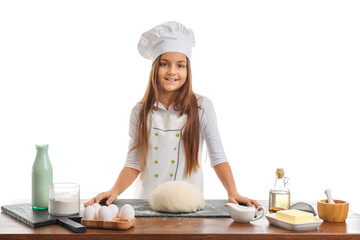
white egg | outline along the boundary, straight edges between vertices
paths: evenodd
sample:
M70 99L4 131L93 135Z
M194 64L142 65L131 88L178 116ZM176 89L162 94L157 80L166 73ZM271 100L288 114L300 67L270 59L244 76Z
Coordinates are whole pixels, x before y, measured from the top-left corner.
M89 206L85 208L83 214L83 219L90 220L96 219L95 218L95 208L91 206Z
M125 204L121 209L119 213L119 217L125 219L130 220L134 218L135 217L135 213L134 209L131 205L127 204Z
M111 209L113 214L113 218L116 218L118 214L119 210L117 206L113 204L111 204L107 207Z
M101 207L102 206L98 203L94 203L91 205L95 210L95 218L98 218L98 211Z
M112 220L113 216L112 210L106 206L102 206L98 211L98 217L99 219L104 221L108 221Z

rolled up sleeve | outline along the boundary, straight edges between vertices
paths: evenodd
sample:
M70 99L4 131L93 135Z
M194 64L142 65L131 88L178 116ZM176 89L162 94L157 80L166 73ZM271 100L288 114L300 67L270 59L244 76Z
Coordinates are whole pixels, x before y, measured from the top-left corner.
M224 150L220 135L218 130L217 119L214 107L211 101L203 96L200 106L202 108L202 112L200 116L201 130L201 134L206 143L207 149L209 154L211 166L213 167L221 163L228 161Z
M129 135L130 137L129 142L129 146L128 150L130 151L131 148L135 146L137 135L137 127L139 119L139 115L141 107L141 103L137 103L134 108L133 108L130 116L129 131ZM139 149L140 148L137 148L128 153L125 163L124 167L128 167L141 171L141 155Z

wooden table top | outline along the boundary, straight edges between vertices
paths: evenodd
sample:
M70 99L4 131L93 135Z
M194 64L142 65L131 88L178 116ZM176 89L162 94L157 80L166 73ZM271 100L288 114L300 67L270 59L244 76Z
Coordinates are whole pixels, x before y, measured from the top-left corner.
M0 239L94 239L191 239L205 239L209 238L216 239L360 239L360 215L350 211L347 220L343 223L333 223L323 222L321 226L317 229L308 231L289 231L269 224L268 220L264 217L259 220L249 223L236 223L230 218L137 218L135 226L128 230L122 231L95 229L87 229L86 233L75 234L59 225L54 225L37 228L32 228L17 220L3 213L0 214Z

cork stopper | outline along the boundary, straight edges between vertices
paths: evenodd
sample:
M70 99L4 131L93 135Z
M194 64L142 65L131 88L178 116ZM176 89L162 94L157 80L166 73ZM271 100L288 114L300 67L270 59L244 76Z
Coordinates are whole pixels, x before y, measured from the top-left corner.
M280 179L284 177L284 170L281 168L277 168L276 175L278 179Z

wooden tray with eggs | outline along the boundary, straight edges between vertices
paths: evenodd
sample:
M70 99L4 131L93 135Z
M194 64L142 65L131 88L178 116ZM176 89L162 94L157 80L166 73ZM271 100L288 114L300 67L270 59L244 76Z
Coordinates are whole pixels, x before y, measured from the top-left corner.
M91 206L88 206L84 209L83 216L81 220L81 224L82 224L89 228L113 229L116 230L126 230L130 228L135 224L136 220L135 216L135 212L132 206L128 204L126 204L122 207L120 211L116 205L112 204L108 206L101 206L97 203L95 203Z
M119 218L115 218L109 221L97 220L99 219L89 220L83 219L81 220L81 224L82 224L89 228L100 228L105 229L122 230L126 230L130 228L135 224L136 220L136 218L134 218L130 220Z

